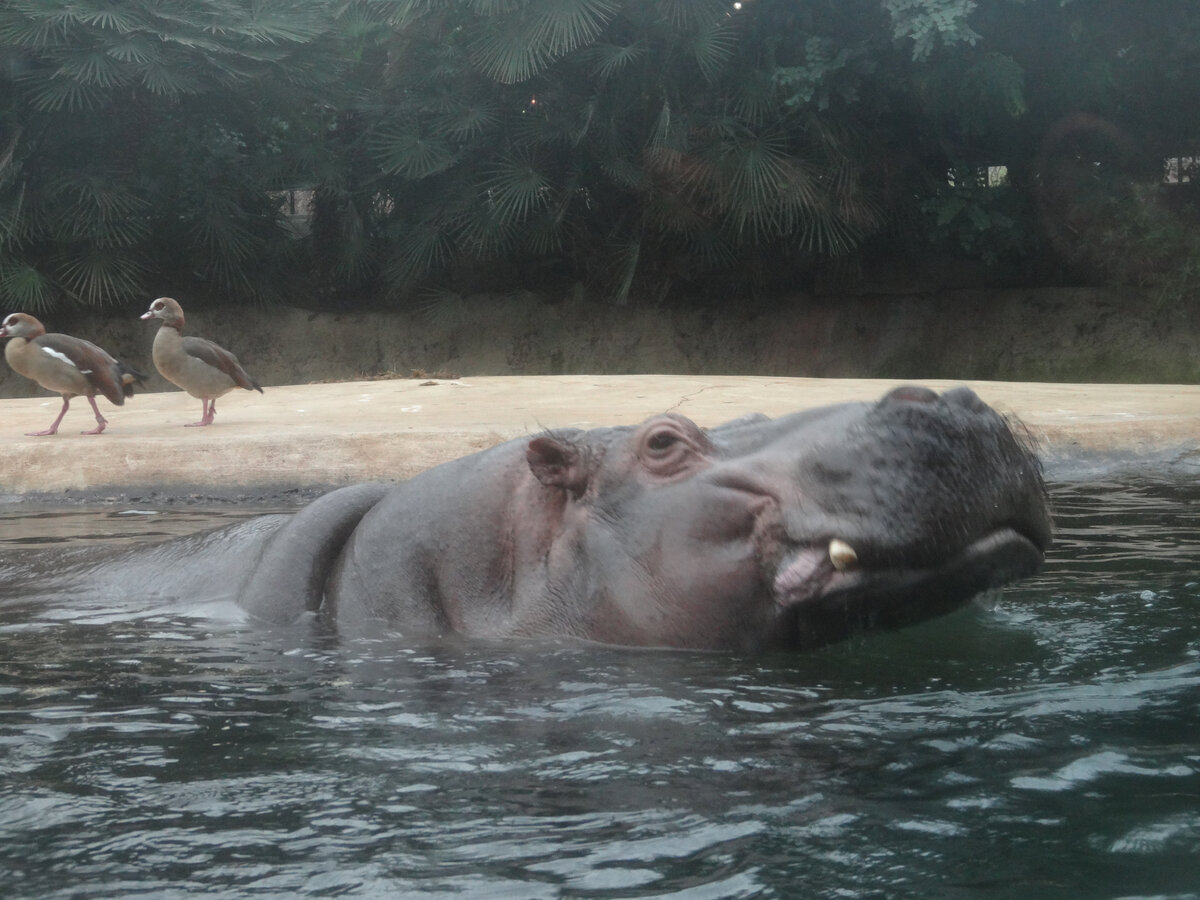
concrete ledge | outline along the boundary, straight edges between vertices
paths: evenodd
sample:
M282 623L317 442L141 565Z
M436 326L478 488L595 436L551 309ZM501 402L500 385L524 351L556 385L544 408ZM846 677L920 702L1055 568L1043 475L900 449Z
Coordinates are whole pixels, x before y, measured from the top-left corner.
M10 498L67 491L149 492L271 490L332 486L368 480L403 480L433 465L509 439L550 428L632 424L663 410L679 411L708 427L754 411L773 416L840 401L877 399L897 383L920 383L940 391L965 382L811 378L648 376L483 377L449 381L384 380L268 387L265 396L238 391L219 400L216 424L206 428L182 428L200 417L200 402L178 391L137 395L119 409L98 401L110 424L101 437L78 434L95 423L85 399L75 399L56 437L28 437L23 433L47 428L61 406L58 396L0 401L0 440L4 449L0 493ZM1117 468L1200 473L1200 386L968 382L992 406L1021 420L1040 447L1051 479L1082 477Z

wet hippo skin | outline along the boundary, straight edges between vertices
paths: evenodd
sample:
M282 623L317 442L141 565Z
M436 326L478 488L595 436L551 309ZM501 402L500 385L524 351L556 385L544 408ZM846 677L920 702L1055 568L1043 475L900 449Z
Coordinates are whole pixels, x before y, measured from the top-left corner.
M865 630L898 628L952 610L977 594L1033 573L1041 564L1052 529L1038 461L1011 424L964 387L938 395L924 388L904 386L873 403L838 404L773 419L752 415L706 431L674 412L656 416L637 426L555 431L514 441L435 467L399 485L364 484L333 491L293 515L264 517L208 533L127 552L91 568L89 578L124 569L135 589L180 594L182 585L216 581L258 621L283 624L312 617L344 634L397 633L415 638L451 633L483 638L570 637L612 644L743 651L818 647Z

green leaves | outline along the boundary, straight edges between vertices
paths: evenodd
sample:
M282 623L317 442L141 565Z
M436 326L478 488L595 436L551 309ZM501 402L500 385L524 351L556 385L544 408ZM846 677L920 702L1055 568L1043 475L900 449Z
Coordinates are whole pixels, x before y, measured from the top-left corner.
M482 185L486 204L496 211L497 216L504 220L516 222L526 219L535 209L544 206L552 188L551 179L538 169L529 155L507 157L498 161L496 165L487 175Z
M0 140L12 134L0 171L0 299L36 309L69 299L93 305L118 302L144 293L148 276L200 278L216 289L257 296L273 289L255 279L272 266L271 254L288 255L269 200L280 179L281 122L290 116L300 126L307 112L299 86L313 83L308 49L329 34L332 14L321 4L300 0L204 0L15 0L0 6L0 51L6 60L5 102L0 108ZM333 85L341 63L329 56L326 81Z
M443 172L457 162L459 155L454 146L445 139L423 135L415 123L396 131L385 129L372 136L371 150L383 171L389 174L398 174L410 179L421 179Z
M761 44L749 39L753 16L734 17L725 0L400 0L386 6L396 34L387 88L396 101L365 140L371 158L387 177L395 205L382 216L380 235L389 248L383 276L398 294L413 282L528 259L563 267L616 300L669 289L683 271L698 278L709 268L738 265L738 248L767 244L806 252L843 253L878 220L857 178L845 176L846 158L821 130L806 131L761 58Z
M716 81L725 65L732 59L736 46L736 36L730 23L726 20L716 20L706 23L697 30L688 43L688 48L704 78L711 82Z
M70 295L90 305L102 305L117 304L138 290L143 272L142 268L132 256L114 252L105 248L85 244L73 252L64 253L60 258L57 274L60 286Z
M556 59L595 40L620 7L616 0L529 0L522 4L475 3L476 8L492 19L478 23L471 46L472 59L483 74L501 83L516 83L526 81L543 70Z
M950 46L962 43L973 45L980 39L980 35L972 28L968 21L978 5L976 0L884 0L884 6L891 16L895 37L911 39L913 43L912 59L919 61L927 59L939 45Z
M18 256L0 251L0 297L4 298L10 309L21 310L37 313L46 312L53 308L58 291L54 285L43 272Z
M637 62L647 52L648 44L644 41L639 40L626 45L596 43L583 56L592 63L592 70L598 79L607 79L619 74Z
M52 224L55 237L69 241L84 240L100 249L132 247L148 232L143 215L146 210L145 202L125 186L87 171L64 171L47 183L46 204L63 212Z
M1114 2L1103 17L1084 15L1086 3L1015 0L746 0L737 9L730 0L338 0L8 0L0 9L0 301L101 303L180 281L245 299L285 295L294 283L323 298L388 296L401 303L438 284L493 286L497 279L557 278L618 301L717 284L793 278L820 257L851 253L875 237L909 253L930 246L984 260L1033 252L1039 225L1030 192L1039 137L1075 104L1117 119L1163 154L1195 155L1190 112L1200 104L1194 72L1200 6L1165 0L1164 28L1145 30L1136 3ZM1004 163L1013 177L1005 190L945 180L948 169L974 170ZM279 197L313 197L313 216L280 214Z

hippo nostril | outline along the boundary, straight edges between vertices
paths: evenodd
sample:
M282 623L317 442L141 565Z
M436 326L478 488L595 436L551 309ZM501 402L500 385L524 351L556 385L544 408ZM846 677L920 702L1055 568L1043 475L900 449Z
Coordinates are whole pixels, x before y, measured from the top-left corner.
M929 388L913 385L906 385L893 389L879 402L886 403L908 402L915 403L934 403L938 398L938 394Z
M981 413L991 408L970 388L964 386L951 389L943 395L943 401L961 406L973 412Z
M847 543L839 539L831 539L828 548L829 559L836 570L843 571L854 567L858 561L858 556L855 550Z

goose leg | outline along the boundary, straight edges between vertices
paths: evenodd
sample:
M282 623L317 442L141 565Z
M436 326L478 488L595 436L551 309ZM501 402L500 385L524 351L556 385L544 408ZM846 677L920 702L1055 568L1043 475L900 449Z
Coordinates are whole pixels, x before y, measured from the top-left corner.
M25 433L29 436L47 436L56 434L59 426L69 407L69 398L64 396L63 401L63 405L59 414L50 427L44 431Z
M88 435L102 434L107 424L107 420L102 415L93 396L88 396L88 400L94 412L97 423L97 427L93 430L80 432L83 434Z

